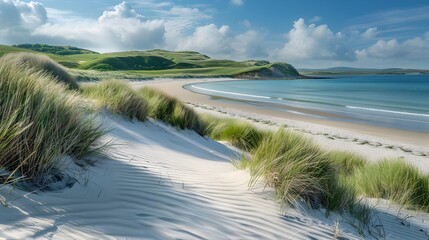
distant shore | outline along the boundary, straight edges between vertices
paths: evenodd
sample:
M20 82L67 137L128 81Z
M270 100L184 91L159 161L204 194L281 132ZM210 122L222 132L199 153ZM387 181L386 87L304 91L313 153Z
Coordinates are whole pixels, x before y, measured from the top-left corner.
M272 123L267 125L286 125L291 129L305 133L315 139L321 146L331 149L350 151L358 153L365 156L370 160L377 160L387 157L396 157L403 158L427 172L429 172L429 166L427 166L427 160L429 160L429 134L425 133L347 122L334 121L326 119L321 119L303 115L294 114L290 112L274 110L269 108L262 108L256 105L251 102L220 98L210 96L189 91L183 88L184 85L203 82L240 80L242 79L220 78L194 79L170 79L166 78L149 81L139 82L133 82L134 87L150 86L163 91L183 101L188 103L198 110L215 114L222 114L231 117L240 117L254 122L265 123ZM311 115L322 115L327 113L314 112L315 110L288 107L284 106L285 110L292 111L296 111Z

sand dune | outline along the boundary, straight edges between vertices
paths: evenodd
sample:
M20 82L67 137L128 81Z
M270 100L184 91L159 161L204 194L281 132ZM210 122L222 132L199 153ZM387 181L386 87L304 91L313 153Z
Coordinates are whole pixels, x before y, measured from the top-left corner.
M78 182L71 188L53 192L43 192L21 196L25 193L18 190L12 191L7 187L2 188L0 195L6 197L7 207L0 207L0 238L14 239L31 238L78 239L325 239L333 239L336 220L339 224L340 235L344 239L357 239L361 238L355 229L348 224L346 220L333 215L328 220L322 211L306 210L302 212L289 208L285 215L281 215L280 206L274 199L272 189L260 186L252 190L248 189L248 172L236 170L230 162L238 153L222 144L199 136L191 131L179 131L152 120L142 123L133 123L118 117L107 116L105 123L113 129L104 140L114 143L107 152L95 165L78 177ZM382 231L390 232L394 228L394 236L388 239L418 239L426 236L420 229L424 227L413 222L407 226L402 224L393 213L380 214L381 220L387 222ZM418 222L424 219L414 218Z
M30 194L20 198L21 191L8 192L7 188L2 189L2 195L6 196L9 206L0 208L0 237L11 239L26 238L86 239L103 238L184 239L274 239L295 238L299 239L318 238L333 239L334 223L322 218L307 217L293 210L288 211L287 217L281 215L279 206L273 201L272 191L259 189L249 190L247 185L249 177L247 172L235 170L229 160L238 154L218 142L203 138L192 132L176 130L153 121L142 123L133 123L117 118L109 118L105 121L113 128L106 140L113 138L115 143L108 151L108 155L78 179L78 183L71 188L55 192L43 192L36 194ZM352 233L343 231L343 235L354 238Z

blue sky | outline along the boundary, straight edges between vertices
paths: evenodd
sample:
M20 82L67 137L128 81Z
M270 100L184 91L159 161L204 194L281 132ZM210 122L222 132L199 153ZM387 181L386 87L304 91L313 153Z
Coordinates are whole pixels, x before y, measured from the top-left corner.
M395 0L359 1L331 0L327 1L313 0L273 0L269 1L251 0L213 0L209 1L179 0L156 1L152 0L136 1L92 0L40 0L36 2L16 0L0 0L0 44L41 43L78 46L103 52L159 48L171 50L192 50L201 52L216 58L245 59L267 59L273 61L287 61L299 68L321 68L339 66L370 67L387 68L385 67L429 68L429 2L425 0Z

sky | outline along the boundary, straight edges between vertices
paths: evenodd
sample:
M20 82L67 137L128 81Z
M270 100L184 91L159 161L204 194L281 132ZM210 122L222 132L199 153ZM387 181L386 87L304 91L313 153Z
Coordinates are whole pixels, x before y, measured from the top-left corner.
M185 0L130 0L126 1L106 0L42 0L34 1L12 0L0 0L0 44L45 43L55 45L67 45L80 47L102 52L133 50L144 50L157 48L178 51L185 50L198 51L214 58L241 60L252 59L259 59L288 62L298 68L324 68L342 66L374 68L386 68L395 67L429 69L429 0L326 0L213 0L207 1Z

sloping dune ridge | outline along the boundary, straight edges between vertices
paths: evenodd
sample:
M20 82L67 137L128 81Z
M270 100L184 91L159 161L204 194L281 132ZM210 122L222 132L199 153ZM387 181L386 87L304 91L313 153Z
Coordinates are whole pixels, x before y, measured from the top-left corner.
M333 238L333 226L316 219L305 218L291 210L287 218L282 216L269 190L263 191L249 191L247 184L249 175L243 171L237 171L229 161L238 155L220 143L201 137L190 131L177 131L160 123L150 120L144 123L134 123L115 117L109 117L105 122L113 129L105 139L113 141L107 153L108 157L99 161L84 174L72 188L56 192L44 192L37 194L29 194L19 199L19 192L6 194L9 207L1 209L2 215L0 219L0 236L10 239L25 238L51 237L59 239L68 238L84 239L95 238L189 239L281 239L285 237L307 238L311 236L318 238Z
M0 189L2 195L7 197L6 202L7 207L2 207L0 221L0 238L14 239L31 238L80 239L248 239L333 239L336 233L335 220L326 219L323 214L311 211L304 214L289 208L286 215L281 214L280 207L274 199L272 189L261 186L249 191L248 184L249 176L247 172L234 169L230 161L240 156L233 149L189 131L178 131L159 122L149 120L143 123L130 122L119 117L107 116L103 122L112 129L104 140L112 142L105 155L92 167L78 177L78 181L73 187L57 191L23 195L19 190L11 192L7 187ZM420 239L425 234L417 231L406 231L407 227L394 222L397 239ZM346 223L342 221L339 224L339 233L342 239L358 239L362 238Z

